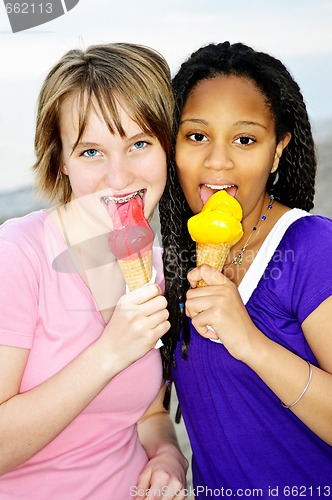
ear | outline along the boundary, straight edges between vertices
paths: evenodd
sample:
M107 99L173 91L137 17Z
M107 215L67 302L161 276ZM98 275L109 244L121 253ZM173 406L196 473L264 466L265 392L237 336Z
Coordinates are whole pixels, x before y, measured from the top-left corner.
M291 139L291 133L287 132L283 138L277 145L274 158L273 166L271 170L271 173L273 173L277 170L279 163L280 158L282 155L284 149L288 144Z
M68 175L68 173L67 168L65 164L62 164L60 167L60 172L66 175Z

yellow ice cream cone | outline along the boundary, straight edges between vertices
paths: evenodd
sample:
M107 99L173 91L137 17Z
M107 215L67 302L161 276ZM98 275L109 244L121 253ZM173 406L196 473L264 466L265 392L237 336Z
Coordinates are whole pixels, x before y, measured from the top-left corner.
M223 242L218 244L214 244L196 243L196 261L198 267L204 264L207 264L221 272L230 250L231 246ZM201 280L197 283L197 287L202 286L206 286L205 280Z
M197 266L204 264L208 264L221 272L223 268L231 247L242 237L243 233L241 221L242 217L242 208L236 199L229 195L226 191L222 190L217 192L210 197L203 207L201 212L188 220L188 229L192 239L196 242L196 254ZM203 286L207 284L201 279L196 286Z

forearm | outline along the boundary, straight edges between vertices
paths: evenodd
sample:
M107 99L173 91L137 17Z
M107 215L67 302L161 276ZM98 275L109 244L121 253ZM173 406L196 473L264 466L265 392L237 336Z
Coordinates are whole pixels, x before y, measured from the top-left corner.
M185 499L186 475L188 467L188 462L179 449L174 427L168 414L159 405L159 411L150 412L158 405L158 397L156 401L150 408L138 424L138 432L140 440L147 453L149 460L146 466L138 478L137 491L139 491L141 496L144 491L146 496L149 496L148 492L167 492L173 498L175 494L177 498Z
M307 362L287 349L269 339L257 329L252 338L252 353L245 362L250 366L278 397L284 404L288 405L294 402L302 393L308 381L309 369ZM284 411L291 411L316 434L332 446L332 375L312 365L312 377L309 385L303 396L296 404L289 409L285 408Z
M158 454L163 452L168 453L174 457L174 459L178 460L180 465L186 473L188 466L188 462L182 454L180 450L174 427L174 426L169 415L166 411L152 415L138 423L138 432L139 438L149 458L153 458Z
M102 348L97 341L87 349L54 376L38 386L24 393L16 395L0 405L0 426L1 430L0 451L0 475L18 466L33 456L47 445L71 423L117 373L116 364L112 362L111 358L104 355Z

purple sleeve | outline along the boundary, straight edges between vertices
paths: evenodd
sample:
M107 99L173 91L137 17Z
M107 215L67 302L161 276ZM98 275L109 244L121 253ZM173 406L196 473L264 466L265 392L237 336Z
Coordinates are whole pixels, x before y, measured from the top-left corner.
M325 299L332 295L332 220L324 217L314 216L300 218L288 229L282 242L285 259L283 266L283 292L280 298L285 306L291 304L291 311L301 324Z
M4 239L0 239L0 302L1 306L0 327L0 344L16 347L27 348L31 348L35 329L38 306L38 282L37 277L30 260L24 252L15 244Z

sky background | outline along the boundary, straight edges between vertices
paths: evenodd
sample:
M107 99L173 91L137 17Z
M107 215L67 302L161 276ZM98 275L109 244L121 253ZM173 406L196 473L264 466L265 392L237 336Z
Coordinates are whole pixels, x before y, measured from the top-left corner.
M18 33L12 34L3 1L0 5L0 54L1 60L0 83L0 193L32 184L33 179L31 168L34 160L33 143L36 102L39 90L46 73L67 50L78 47L84 48L93 43L130 42L148 45L160 51L168 59L173 75L182 61L201 45L228 40L232 42L240 41L278 57L284 62L301 87L315 131L320 134L331 133L332 111L332 0L227 0L169 0L165 2L158 0L127 0L120 2L113 0L81 0L72 10L57 19L43 25Z

